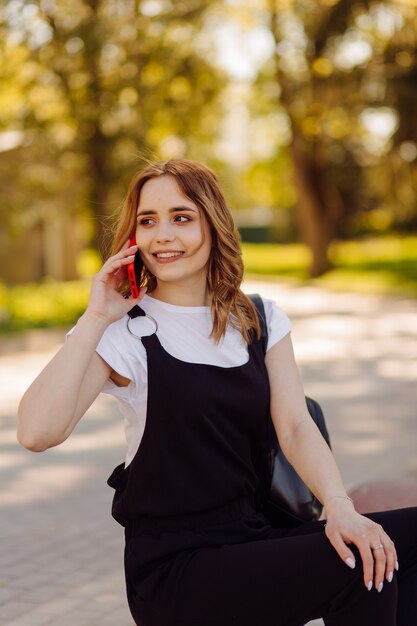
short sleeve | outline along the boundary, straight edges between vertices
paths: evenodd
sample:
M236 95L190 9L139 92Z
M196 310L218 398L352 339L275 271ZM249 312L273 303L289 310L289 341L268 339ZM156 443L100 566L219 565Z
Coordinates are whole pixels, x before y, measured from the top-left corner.
M132 391L132 387L137 384L137 375L138 371L134 364L137 359L137 354L134 353L134 348L138 342L132 342L132 338L127 329L127 318L124 317L109 325L103 334L101 339L97 346L96 351L111 368L117 373L131 381L126 387L119 387L109 379L105 384L102 390L103 392L125 400L129 398Z
M125 318L121 318L107 327L102 336L95 350L111 368L117 373L131 381L127 386L120 387L108 378L101 391L123 400L128 400L131 395L132 387L136 385L135 369L133 366L134 355L132 352L132 343L129 339L129 335ZM67 337L71 336L74 328L67 333Z
M268 350L279 341L291 332L292 327L291 322L283 310L279 308L273 300L263 298L263 300L268 331L268 341L267 350Z

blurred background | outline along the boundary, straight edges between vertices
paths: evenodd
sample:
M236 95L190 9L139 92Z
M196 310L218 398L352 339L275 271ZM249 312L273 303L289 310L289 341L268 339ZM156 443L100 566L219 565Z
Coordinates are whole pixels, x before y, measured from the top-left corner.
M16 443L16 410L23 392L61 344L66 330L86 308L91 277L106 256L112 224L132 175L151 159L183 157L204 161L218 172L241 233L246 271L245 289L275 299L292 320L295 351L307 394L319 400L324 409L334 451L347 486L361 510L417 504L416 416L417 344L417 0L0 0L0 413L0 486L2 550L0 625L132 626L123 588L123 536L109 514L112 493L104 479L125 455L123 424L114 399L101 394L67 441L36 456Z
M0 5L0 101L0 332L73 323L85 307L90 276L96 271L107 249L108 233L131 176L149 159L181 156L202 160L217 170L241 232L248 275L274 275L299 284L312 280L328 287L415 296L417 292L417 0L358 1L350 0L123 0L5 0Z

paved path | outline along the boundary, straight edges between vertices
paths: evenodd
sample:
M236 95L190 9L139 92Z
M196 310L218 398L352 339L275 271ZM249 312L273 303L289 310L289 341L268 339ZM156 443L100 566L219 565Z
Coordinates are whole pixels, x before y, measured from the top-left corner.
M15 442L15 413L19 397L58 346L63 333L30 333L25 351L21 350L21 342L0 342L0 369L1 391L0 422L0 540L1 544L0 593L0 624L10 626L132 626L132 620L126 607L122 565L123 531L109 515L112 492L106 485L106 478L124 456L122 422L113 399L103 396L98 399L67 442L42 454L34 454L20 448ZM417 379L417 302L341 294L330 294L314 288L292 288L269 282L245 285L248 292L258 291L276 300L292 319L295 350L308 394L318 399L324 407L335 453L348 487L355 487L364 481L394 478L417 481L416 383Z

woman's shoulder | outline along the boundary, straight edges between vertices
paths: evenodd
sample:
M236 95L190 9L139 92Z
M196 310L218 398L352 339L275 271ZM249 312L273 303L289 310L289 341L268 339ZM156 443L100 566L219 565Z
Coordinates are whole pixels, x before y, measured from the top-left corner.
M288 317L285 312L279 305L276 300L262 296L261 296L263 304L264 304L265 312L267 316L277 315Z
M282 308L278 306L275 300L268 298L262 297L265 311L265 315L268 331L268 345L267 349L269 349L276 343L291 332L292 326L290 319Z
M132 319L126 314L109 325L104 332L96 348L96 352L109 364L112 369L127 378L133 380L134 376L134 372L139 362L144 361L144 349L140 339L142 335L152 333L155 327L146 330L143 321L143 317Z

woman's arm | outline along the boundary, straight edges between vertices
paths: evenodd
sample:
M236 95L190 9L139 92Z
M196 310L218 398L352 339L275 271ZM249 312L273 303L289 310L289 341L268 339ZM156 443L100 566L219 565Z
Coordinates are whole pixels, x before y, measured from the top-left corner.
M27 390L19 404L17 439L25 447L34 451L42 451L63 442L69 435L101 390L105 382L113 372L110 367L95 351L102 335L109 324L125 315L135 303L139 302L144 293L142 288L138 299L125 298L116 290L124 275L124 266L131 262L136 248L129 248L127 243L122 251L108 259L98 274L94 277L88 306L73 332L64 345L43 370Z
M105 329L104 325L96 324L94 319L85 314L80 319L71 336L29 387L21 400L18 411L18 426L17 437L21 445L33 451L41 451L59 444L65 440L97 396L111 372L111 368L94 351Z
M348 499L344 485L332 453L308 412L302 383L294 357L290 336L288 335L267 351L266 362L271 386L271 414L280 444L285 455L302 479L325 507L327 516L326 535L342 559L351 567L355 566L354 554L346 544L353 543L358 547L363 563L365 584L368 589L372 580L380 591L384 575L391 581L397 558L393 543L380 526L367 518L360 515L354 510L353 503ZM383 545L384 549L372 551L371 546Z

